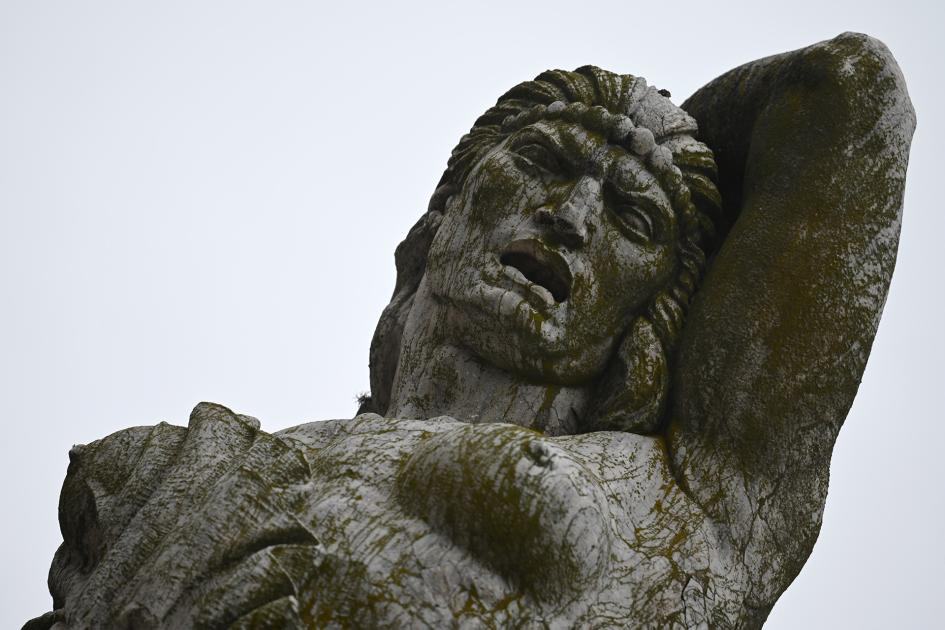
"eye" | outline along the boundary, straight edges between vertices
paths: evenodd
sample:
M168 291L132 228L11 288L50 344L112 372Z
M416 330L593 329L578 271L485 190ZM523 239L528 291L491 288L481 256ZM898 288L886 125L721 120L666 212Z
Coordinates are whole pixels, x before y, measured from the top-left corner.
M635 204L631 203L619 203L614 208L614 213L622 228L647 241L653 241L656 235L653 221L649 213Z
M667 227L658 208L652 206L646 198L637 199L635 195L620 190L611 182L607 182L604 187L604 200L609 214L622 232L629 238L643 242L661 242L666 237Z
M560 176L564 174L564 168L554 152L542 144L535 142L527 142L519 146L513 148L515 155L522 160L527 163L527 166L536 167L547 174L555 176Z

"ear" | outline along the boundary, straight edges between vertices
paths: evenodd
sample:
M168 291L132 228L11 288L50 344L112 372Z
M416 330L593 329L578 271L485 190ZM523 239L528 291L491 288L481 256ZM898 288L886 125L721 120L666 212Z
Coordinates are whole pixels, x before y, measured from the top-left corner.
M621 342L615 355L611 360L597 386L589 411L585 417L585 431L624 431L642 434L653 433L659 428L668 391L669 377L668 363L663 345L650 321L642 316L637 318Z

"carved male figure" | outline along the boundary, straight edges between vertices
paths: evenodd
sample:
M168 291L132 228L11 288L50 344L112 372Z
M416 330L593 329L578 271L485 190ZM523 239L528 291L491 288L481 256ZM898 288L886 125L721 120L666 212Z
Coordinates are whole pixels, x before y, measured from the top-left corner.
M398 285L376 331L371 351L371 395L356 418L303 425L270 435L257 422L215 405L199 404L187 426L135 427L73 450L59 509L64 540L49 574L55 609L28 627L546 627L758 627L807 559L819 529L832 445L856 390L878 322L894 263L909 144L915 121L899 68L882 43L849 33L836 39L738 67L702 88L679 108L643 79L586 66L573 72L550 71L505 93L459 143L426 212L397 251Z

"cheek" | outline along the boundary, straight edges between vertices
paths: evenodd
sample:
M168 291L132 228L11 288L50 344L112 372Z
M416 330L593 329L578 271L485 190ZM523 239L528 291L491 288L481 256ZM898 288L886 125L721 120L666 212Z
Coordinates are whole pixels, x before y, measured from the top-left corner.
M426 272L435 274L447 270L450 275L455 267L478 265L475 261L487 250L493 249L489 244L497 238L501 239L505 231L518 225L526 217L529 206L528 183L519 170L500 156L492 156L484 161L471 172L460 194L449 202L442 222L432 244Z
M619 321L624 320L628 314L638 312L651 298L660 289L668 282L673 269L672 248L666 245L646 244L635 243L620 234L606 238L604 247L600 248L601 255L594 260L595 274L599 281L598 299L606 307L608 301L613 308L607 308L613 318Z
M539 192L538 186L528 180L508 159L501 156L494 156L485 160L471 176L464 188L466 195L465 207L471 222L484 232L490 232L496 229L501 222L511 219L520 219L524 217L527 209L536 206L535 198Z

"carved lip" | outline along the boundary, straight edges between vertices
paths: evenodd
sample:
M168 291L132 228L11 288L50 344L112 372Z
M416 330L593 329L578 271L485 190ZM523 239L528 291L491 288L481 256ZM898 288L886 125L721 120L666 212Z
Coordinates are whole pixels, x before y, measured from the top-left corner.
M547 290L557 304L566 301L570 296L573 279L568 263L559 253L535 239L523 239L514 241L507 246L500 257L500 263L507 267L511 267L517 270L531 283Z

